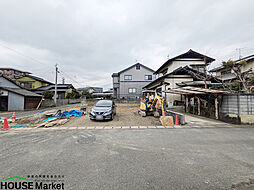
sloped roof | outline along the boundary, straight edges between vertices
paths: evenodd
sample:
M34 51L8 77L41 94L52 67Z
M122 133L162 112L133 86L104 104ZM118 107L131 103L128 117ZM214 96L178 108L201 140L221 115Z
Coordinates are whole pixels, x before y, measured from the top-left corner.
M246 60L247 62L254 59L254 53L253 55L247 56L240 59L234 61L237 63L241 61ZM226 66L222 65L221 66L211 69L210 72L214 72L224 69L225 67Z
M133 65L117 73L113 73L115 74L119 74L118 75L138 65L140 65L142 67L143 67L148 70L152 72L156 72L155 71L148 67L140 63L137 63Z
M155 70L155 74L156 74L169 64L171 62L177 59L182 58L195 58L204 59L206 56L206 60L208 64L216 60L210 57L205 55L204 55L192 50L191 48L188 52L181 54L168 60L156 71Z
M250 60L254 59L254 54L246 57L244 57L235 61L237 63L241 61L246 60L248 62Z
M40 97L42 96L35 93L24 89L18 88L3 87L0 87L0 88L5 90L8 91L12 92L16 94L18 94L23 96L36 97Z
M53 83L43 79L44 78L36 77L38 76L28 75L23 76L25 77L29 77L35 80L39 81L50 84L54 84ZM21 78L22 78L22 77L21 76Z
M158 82L163 81L164 78L168 78L171 75L190 75L191 77L199 80L197 76L194 75L196 74L200 76L205 76L205 73L198 71L189 67L190 66L186 66L184 67L180 67L176 69L170 73L167 74L158 78L145 86L142 88L147 88L149 86L157 83ZM220 80L215 77L211 75L208 75L212 78L211 79L210 81L215 82L221 82Z
M16 83L12 80L5 76L1 74L0 73L0 77L2 77L10 82L15 85L19 88L24 88L22 87Z
M0 67L0 70L12 70L17 71L23 73L31 74L31 72L26 71L22 71L17 69L5 67Z
M44 90L42 91L46 90L50 90L51 88L55 88L55 86L56 85L52 84L51 85L40 87L36 89L34 89L35 91L40 90ZM72 84L57 84L57 88L60 89L58 88L63 88L67 89L74 88Z

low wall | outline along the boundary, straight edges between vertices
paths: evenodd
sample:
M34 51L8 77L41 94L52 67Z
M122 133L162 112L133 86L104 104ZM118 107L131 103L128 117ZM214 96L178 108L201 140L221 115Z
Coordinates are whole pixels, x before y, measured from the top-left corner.
M85 104L94 104L100 100L90 99L60 99L58 100L57 101L57 105L60 106L70 104L82 103ZM141 102L138 100L114 100L114 101L117 105L118 103L123 104L138 104ZM42 108L48 107L52 107L55 106L54 100L44 100L41 105Z
M254 124L254 94L227 94L229 95L224 95L222 101L219 112L220 116L220 119L225 121L228 122L241 124Z
M81 103L82 100L83 102L83 99L58 99L57 102L57 106L67 105L68 104L72 104ZM51 107L55 106L54 100L44 100L41 105L42 108Z

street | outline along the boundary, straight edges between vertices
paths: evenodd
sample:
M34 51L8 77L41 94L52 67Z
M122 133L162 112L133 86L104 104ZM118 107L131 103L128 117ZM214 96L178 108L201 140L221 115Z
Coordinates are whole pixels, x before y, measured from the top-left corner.
M131 129L87 130L79 128L77 129L13 130L0 133L1 154L0 158L1 168L1 179L16 176L25 177L29 175L64 175L65 189L185 189L253 189L254 169L254 143L253 128L209 128L197 129L193 128L183 129Z

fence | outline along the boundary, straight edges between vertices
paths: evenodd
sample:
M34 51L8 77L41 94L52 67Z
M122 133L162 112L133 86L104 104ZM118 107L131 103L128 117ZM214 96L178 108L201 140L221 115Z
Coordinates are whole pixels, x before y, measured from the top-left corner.
M57 101L57 105L60 106L70 104L82 103L80 102L86 99L58 99ZM41 105L42 108L48 107L52 107L55 106L54 100L44 100Z
M253 124L254 122L254 94L227 94L229 95L224 95L221 103L220 112L220 118L223 120L230 122L236 123L240 123Z

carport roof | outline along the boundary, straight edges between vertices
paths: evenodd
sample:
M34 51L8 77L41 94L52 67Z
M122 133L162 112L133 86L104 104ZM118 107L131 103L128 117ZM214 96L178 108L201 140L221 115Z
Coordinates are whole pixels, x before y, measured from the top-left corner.
M163 92L177 94L187 95L191 95L208 94L228 94L229 92L230 91L220 90L212 89L197 87L190 86L186 86L184 87L180 87L172 89L165 91Z

